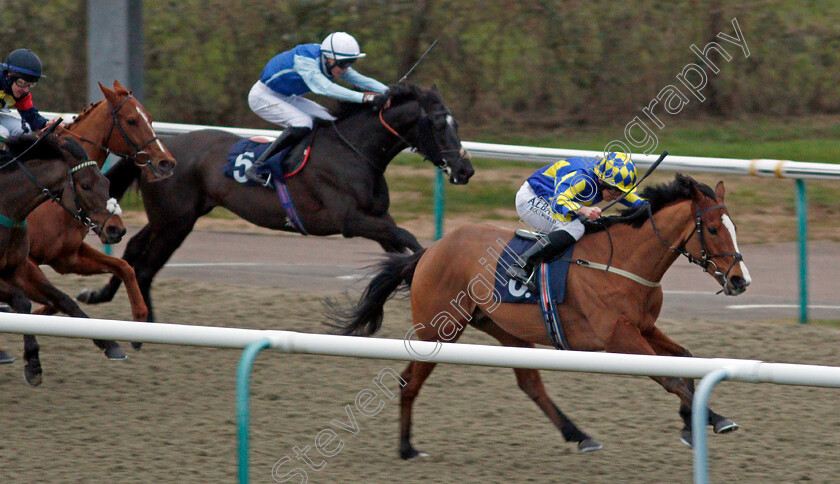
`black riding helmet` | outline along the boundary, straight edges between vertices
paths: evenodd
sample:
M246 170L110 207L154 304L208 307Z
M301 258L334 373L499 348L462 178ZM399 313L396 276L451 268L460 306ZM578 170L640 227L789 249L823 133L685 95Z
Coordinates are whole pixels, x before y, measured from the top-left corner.
M42 65L38 56L29 49L17 49L10 53L7 57L3 65L3 74L13 80L19 78L29 82L36 82L42 77Z

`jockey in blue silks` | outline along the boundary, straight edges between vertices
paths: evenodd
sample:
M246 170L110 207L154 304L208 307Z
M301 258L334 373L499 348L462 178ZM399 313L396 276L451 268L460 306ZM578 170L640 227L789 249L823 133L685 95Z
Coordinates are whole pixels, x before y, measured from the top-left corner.
M359 44L352 36L344 32L335 32L326 37L321 44L302 44L271 59L263 70L260 78L251 89L248 100L250 108L263 119L286 128L273 144L244 174L251 181L265 185L266 180L257 172L257 168L274 153L296 144L311 132L314 118L332 120L336 119L325 108L315 102L300 96L306 93L311 92L344 101L362 103L384 104L387 86L374 79L362 75L349 66L366 54L360 52ZM335 83L335 78L339 78L368 92L360 92L346 88Z
M536 289L533 274L536 266L561 254L584 235L585 229L580 217L595 220L601 216L601 209L594 205L602 201L613 201L627 193L620 203L628 207L639 207L647 202L635 193L636 166L626 153L612 152L603 157L581 157L562 160L539 169L523 184L516 196L516 207L521 219L537 231L547 233L522 255L524 266L512 265L507 271L508 276L525 284L532 290Z

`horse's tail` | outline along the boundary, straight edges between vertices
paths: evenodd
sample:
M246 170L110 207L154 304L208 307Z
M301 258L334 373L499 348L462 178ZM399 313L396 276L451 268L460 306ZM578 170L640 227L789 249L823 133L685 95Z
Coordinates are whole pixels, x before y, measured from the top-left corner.
M326 303L327 307L325 315L331 321L324 323L337 330L338 334L370 336L380 329L383 318L384 304L400 290L407 291L410 287L416 266L426 249L422 249L412 255L396 254L387 254L383 260L374 266L373 277L361 296L358 303L349 308L341 308L336 301L328 299Z

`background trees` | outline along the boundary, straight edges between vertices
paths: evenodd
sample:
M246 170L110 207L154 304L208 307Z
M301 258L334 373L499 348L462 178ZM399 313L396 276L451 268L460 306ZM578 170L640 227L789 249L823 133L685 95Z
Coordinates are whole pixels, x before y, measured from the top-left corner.
M388 83L397 81L435 38L441 40L410 80L426 85L436 83L466 129L473 133L501 123L517 128L530 127L549 130L557 126L630 121L665 85L677 83L675 76L689 62L698 62L689 45L705 46L719 32L734 34L730 19L737 18L751 52L749 59L733 44L724 44L733 60L719 62L722 71L710 77L704 104L693 100L679 116L797 115L840 112L840 3L831 0L815 1L768 0L745 3L722 0L675 0L667 2L584 0L462 0L455 2L412 0L329 1L321 0L145 0L146 99L142 101L160 121L266 127L247 107L247 93L266 61L279 52L300 43L319 42L330 32L342 29L356 36L368 56L357 64L358 70ZM41 55L48 78L36 88L38 106L49 111L77 111L85 106L85 0L56 0L6 8L0 22L4 53L25 45Z

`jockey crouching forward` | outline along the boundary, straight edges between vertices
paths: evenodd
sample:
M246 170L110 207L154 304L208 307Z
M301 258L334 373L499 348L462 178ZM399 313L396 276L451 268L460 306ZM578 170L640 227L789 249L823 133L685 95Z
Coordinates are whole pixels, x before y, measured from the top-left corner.
M0 137L5 138L22 134L30 130L40 130L48 124L47 119L42 116L34 106L30 90L42 76L42 65L38 56L28 49L17 49L9 54L0 68ZM11 115L10 108L16 108L21 118Z
M581 216L593 221L601 216L601 208L592 206L602 201L612 201L627 193L624 199L619 202L628 207L637 207L646 203L633 189L636 178L635 165L627 154L613 152L602 158L578 157L560 161L537 170L522 186L516 196L516 209L522 220L538 231L547 233L522 255L524 266L512 265L507 271L508 276L526 285L535 292L534 270L541 262L548 261L560 255L571 245L581 238L585 231Z
M311 92L344 101L362 103L384 104L387 86L354 70L350 65L366 54L360 52L359 43L350 35L343 32L331 33L321 44L302 44L271 59L263 70L260 79L251 89L248 100L250 108L261 118L286 128L273 144L243 173L249 181L265 185L268 181L256 171L271 155L297 143L309 134L313 126L313 118L335 120L328 110L315 102L300 96L306 93ZM345 88L332 81L338 77L369 92L360 92Z

